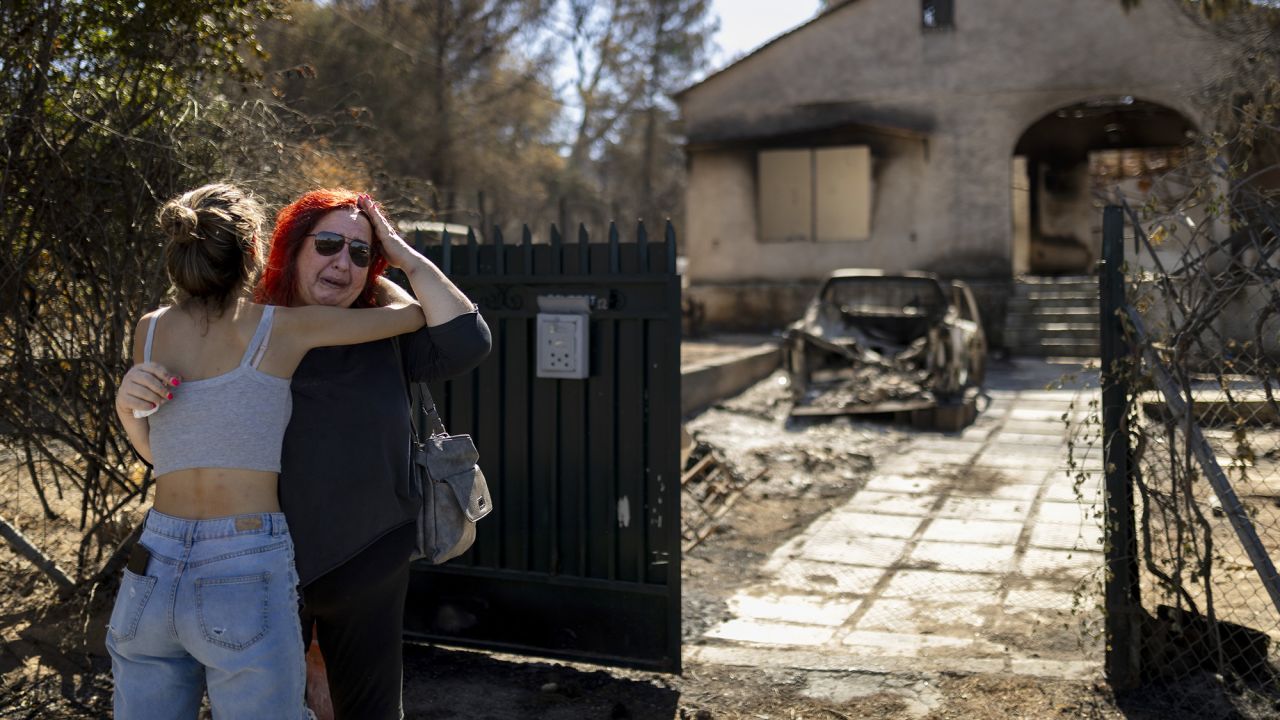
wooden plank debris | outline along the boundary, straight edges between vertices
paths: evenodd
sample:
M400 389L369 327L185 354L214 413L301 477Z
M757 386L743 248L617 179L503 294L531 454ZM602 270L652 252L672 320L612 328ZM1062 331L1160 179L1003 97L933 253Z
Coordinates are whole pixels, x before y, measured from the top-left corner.
M687 469L682 474L681 480L682 496L682 551L687 552L699 544L713 533L735 503L740 499L745 488L764 475L764 470L749 478L738 475L717 450L706 444L690 440L689 450L682 453Z

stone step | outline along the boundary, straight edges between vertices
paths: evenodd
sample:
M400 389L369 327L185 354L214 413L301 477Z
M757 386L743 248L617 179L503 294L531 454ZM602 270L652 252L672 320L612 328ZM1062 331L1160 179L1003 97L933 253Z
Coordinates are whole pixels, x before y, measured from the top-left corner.
M1100 332L1098 323L1070 323L1052 322L1030 323L1007 322L1006 327L1006 334L1015 333L1021 337L1043 337L1096 338Z
M1099 291L1097 278L1093 276L1070 276L1066 277L1033 277L1019 278L1007 303L1005 331L1005 343L1012 353L1028 356L1097 357L1099 350Z
M1066 289L1044 290L1024 290L1016 291L1013 297L1025 299L1031 301L1062 300L1085 301L1096 301L1099 296L1097 288L1084 288L1079 290Z
M1098 300L1044 300L1030 301L1011 296L1005 310L1005 315L1039 315L1049 313L1076 313L1080 314L1089 313L1098 314Z
M1046 301L1032 302L1019 298L1011 298L1006 305L1010 314L1037 315L1059 313L1078 316L1091 314L1097 315L1100 305L1096 300L1071 303Z
M1016 284L1023 285L1043 286L1079 284L1092 284L1096 286L1098 282L1098 278L1093 275L1065 275L1061 276L1023 276L1016 279Z
M1024 328L1050 328L1062 330L1068 329L1089 328L1096 329L1099 325L1098 318L1092 315L1084 314L1058 314L1054 317L1038 314L1011 314L1006 317L1006 326L1014 326Z
M1099 344L1095 336L1046 336L1029 334L1016 333L1006 333L1005 342L1007 347L1016 349L1034 347L1045 345L1055 346L1060 345L1081 345L1091 348Z
M1097 288L1086 288L1070 290L1066 289L1058 290L1040 290L1021 288L1014 292L1011 297L1030 300L1051 299L1072 299L1087 300L1096 299L1100 296Z
M1074 348L1058 349L1036 348L1015 348L1010 351L1011 355L1016 357L1047 358L1077 358L1084 359L1101 357L1099 352Z
M1099 320L1099 310L1089 308L1039 308L1032 310L1011 311L1006 314L1007 324L1034 325L1049 323L1090 323L1096 326Z
M1100 286L1097 280L1062 283L1013 283L1014 291L1019 293L1036 292L1077 292L1098 291Z
M1068 338L1046 338L1037 343L1019 343L1010 347L1012 354L1041 357L1098 357L1100 353L1100 347L1097 341Z

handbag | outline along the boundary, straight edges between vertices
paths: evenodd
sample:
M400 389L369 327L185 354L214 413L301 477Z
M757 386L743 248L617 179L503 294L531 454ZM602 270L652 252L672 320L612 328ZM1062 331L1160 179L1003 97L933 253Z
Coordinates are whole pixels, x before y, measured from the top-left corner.
M475 523L492 512L492 502L484 475L477 463L479 455L472 438L466 434L450 435L445 429L426 383L409 380L406 374L405 379L409 389L411 434L410 445L411 468L410 497L417 501L415 544L410 560L424 559L433 564L441 564L465 552L475 541ZM426 408L428 434L424 435L420 430L414 407ZM398 339L395 340L396 350L400 355Z

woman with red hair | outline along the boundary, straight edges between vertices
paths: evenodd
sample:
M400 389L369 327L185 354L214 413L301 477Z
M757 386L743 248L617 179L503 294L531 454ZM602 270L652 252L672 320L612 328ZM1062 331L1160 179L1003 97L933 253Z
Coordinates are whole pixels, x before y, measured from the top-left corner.
M252 285L261 263L261 205L251 194L231 184L214 182L165 202L157 218L166 237L165 263L175 301L140 318L133 346L134 364L122 380L116 396L116 410L128 439L141 458L152 464L156 490L112 608L106 641L112 664L114 716L121 720L162 717L196 718L205 693L216 717L304 718L304 650L297 616L298 598L291 535L278 498L282 445L292 411L291 376L312 348L364 343L414 332L425 324L422 309L414 303L359 311L328 307L279 308L252 302ZM415 265L408 246L387 244L383 247L389 261L400 268Z
M427 381L459 374L476 366L490 351L490 332L474 305L434 264L406 244L370 196L344 190L318 190L305 194L279 211L265 271L257 287L257 301L282 306L374 307L411 297L381 275L387 264L379 248L391 244L410 261L400 263L425 316L426 327L393 340L311 349L295 371L291 387L294 411L284 437L279 485L280 503L293 533L297 571L303 599L301 617L305 643L309 645L313 627L318 636L336 718L402 718L402 628L415 526L415 505L407 495L410 479L407 379Z

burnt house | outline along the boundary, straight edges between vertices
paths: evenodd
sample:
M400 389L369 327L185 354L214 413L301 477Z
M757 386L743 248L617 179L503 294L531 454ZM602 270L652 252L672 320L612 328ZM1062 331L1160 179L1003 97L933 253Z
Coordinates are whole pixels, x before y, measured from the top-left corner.
M986 307L1022 275L1087 275L1098 257L1103 186L1126 185L1137 193L1149 186L1146 178L1176 165L1187 141L1211 121L1197 99L1226 69L1232 48L1186 13L1179 0L1146 0L1127 12L1119 0L845 0L676 96L687 131L688 180L683 240L687 262L688 296L711 327L775 329L796 318L821 277L839 267L929 271L969 281ZM1000 318L999 303L983 314Z

